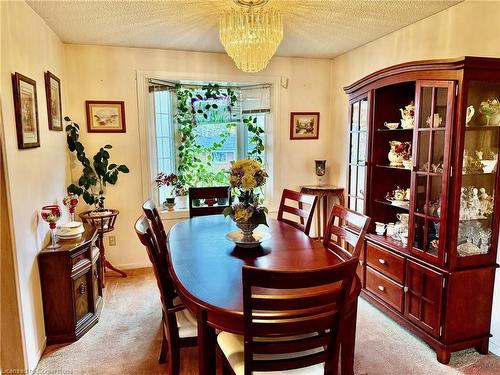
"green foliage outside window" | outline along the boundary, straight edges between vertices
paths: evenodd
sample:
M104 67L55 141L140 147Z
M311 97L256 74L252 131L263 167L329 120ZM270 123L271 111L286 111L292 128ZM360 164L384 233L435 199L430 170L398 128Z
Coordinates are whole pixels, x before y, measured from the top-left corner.
M222 148L236 126L236 122L228 122L218 136L218 140L209 146L203 146L197 143L196 135L199 119L208 119L212 117L213 111L218 109L218 103L226 101L231 112L238 99L235 91L230 88L221 89L217 84L209 84L196 91L179 85L176 90L177 104L175 119L180 137L177 150L178 164L178 176L184 186L209 186L224 185L228 183L227 171L223 170L216 170L213 166L212 154ZM250 141L254 146L248 156L262 162L262 155L264 148L262 136L265 131L256 124L257 119L250 116L242 120L247 127ZM192 104L198 100L208 102L203 106Z

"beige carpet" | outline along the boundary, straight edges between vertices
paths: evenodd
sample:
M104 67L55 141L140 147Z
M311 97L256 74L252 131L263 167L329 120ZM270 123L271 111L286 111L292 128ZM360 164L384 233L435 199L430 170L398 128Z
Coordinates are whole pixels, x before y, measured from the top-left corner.
M105 293L105 301L100 322L78 341L68 345L52 345L47 348L37 368L38 373L85 374L168 374L167 366L158 364L157 360L161 341L160 320L161 312L157 288L151 269L131 271L128 278L108 278ZM433 350L362 299L360 299L355 364L355 374L364 374L404 375L411 374L467 374L496 375L500 374L500 358L492 354L484 356L472 350L454 353L448 366L438 363ZM197 374L197 348L182 349L182 358L181 371L183 375Z

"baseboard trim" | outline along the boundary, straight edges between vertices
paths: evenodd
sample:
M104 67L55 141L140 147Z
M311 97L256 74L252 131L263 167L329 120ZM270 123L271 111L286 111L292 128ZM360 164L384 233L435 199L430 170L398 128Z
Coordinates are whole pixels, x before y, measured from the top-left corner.
M489 351L497 355L498 356L500 356L500 345L495 343L490 339L489 342Z
M116 268L126 270L136 269L145 268L151 268L152 266L153 265L149 262L141 262L137 263L133 263L121 264L114 265Z
M35 357L35 364L34 362L33 367L33 368L30 368L30 373L35 370L46 348L47 344L47 337L45 336ZM32 366L32 364L29 364L29 368L30 367Z

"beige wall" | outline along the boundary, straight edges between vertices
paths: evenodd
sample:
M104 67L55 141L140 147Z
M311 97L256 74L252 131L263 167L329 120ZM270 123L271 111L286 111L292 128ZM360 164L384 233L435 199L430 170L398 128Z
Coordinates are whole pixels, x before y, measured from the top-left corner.
M340 172L334 176L334 182L342 185L346 183L348 135L348 98L343 91L343 87L352 83L370 73L388 66L407 61L460 57L466 55L500 57L500 44L497 39L500 34L500 3L495 1L491 2L481 1L466 1L437 14L347 53L334 59L332 65L332 93L333 97L332 116L335 137L333 137L328 160L334 163L334 168ZM492 328L493 335L491 349L500 355L500 274L497 273L495 300Z
M64 92L65 83L64 70L64 47L60 40L29 6L23 2L7 2L1 1L1 85L3 121L3 136L5 143L7 174L7 184L12 210L12 224L14 229L15 261L17 265L22 320L27 357L30 368L34 368L44 347L45 339L37 255L47 238L48 228L46 223L39 219L39 210L42 205L60 201L64 193L68 174L67 158L64 133L49 131L48 127L44 81L44 71L49 70L61 78ZM27 150L18 150L17 145L11 78L12 72L18 72L35 80L37 84L38 112L41 147Z
M112 154L113 161L127 164L132 172L127 175L121 175L117 185L109 188L106 205L120 210L117 227L114 233L117 237L117 247L107 247L107 253L114 264L129 267L150 264L133 230L133 223L139 215L143 198L141 176L141 156L140 151L136 75L137 71L167 72L174 76L181 75L201 80L218 75L228 78L234 75L239 81L244 74L235 68L233 62L224 54L187 52L131 48L66 45L68 96L67 114L82 126L82 140L92 155L99 146L109 143L113 145ZM278 87L281 104L277 118L278 136L278 151L273 155L280 177L275 190L281 191L282 187L297 188L300 184L315 183L313 169L314 159L327 157L331 138L330 109L330 60L290 58L273 58L267 69L258 76L269 76L271 80L278 76L288 77L288 89ZM125 100L127 130L125 134L86 134L84 101L89 99L104 100ZM320 137L319 141L289 141L289 117L291 111L319 111L321 115ZM77 179L81 169L73 169L73 179Z

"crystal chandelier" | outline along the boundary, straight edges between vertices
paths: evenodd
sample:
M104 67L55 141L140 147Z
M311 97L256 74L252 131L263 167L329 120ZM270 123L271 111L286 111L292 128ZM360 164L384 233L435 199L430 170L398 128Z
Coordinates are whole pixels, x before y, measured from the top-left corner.
M283 20L280 12L271 7L263 7L269 0L233 0L238 6L225 11L220 18L220 40L227 53L233 60L238 68L246 72L257 72L264 69L276 51L283 38Z

